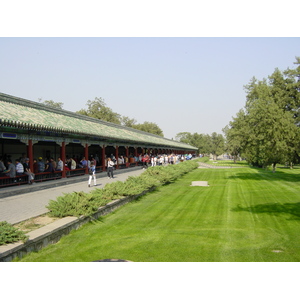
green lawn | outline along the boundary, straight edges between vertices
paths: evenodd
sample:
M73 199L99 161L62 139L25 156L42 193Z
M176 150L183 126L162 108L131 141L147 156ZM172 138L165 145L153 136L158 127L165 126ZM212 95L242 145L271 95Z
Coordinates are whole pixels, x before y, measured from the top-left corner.
M186 175L172 184L160 188L123 207L93 223L88 224L61 239L57 244L49 246L37 253L31 253L21 260L25 261L92 261L109 258L148 262L201 262L268 261L300 261L300 241L299 236L300 228L300 170L279 169L275 174L269 171L245 167L246 168L216 169L197 169ZM191 187L190 182L197 181L208 181L210 187Z

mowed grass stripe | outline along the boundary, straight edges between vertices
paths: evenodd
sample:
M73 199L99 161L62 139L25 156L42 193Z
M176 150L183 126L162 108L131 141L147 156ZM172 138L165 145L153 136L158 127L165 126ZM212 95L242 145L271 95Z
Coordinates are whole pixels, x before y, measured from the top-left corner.
M280 207L287 201L296 204L299 198L299 188L294 178L299 178L299 172L294 172L292 180L294 182L282 181L281 175L256 169L252 169L247 175L247 181L244 176L237 174L241 181L239 186L243 188L244 200L244 204L239 202L236 211L243 212L243 216L252 218L254 238L249 239L252 241L253 249L257 249L256 256L252 261L293 261L292 257L288 258L289 254L282 241L286 240L290 242L287 243L293 243L293 237L296 233L299 220L295 222L291 222L290 214L281 213ZM280 254L276 251L283 251L285 258ZM249 231L251 227L250 220L248 226ZM287 169L287 174L290 172Z
M174 183L160 188L127 205L91 224L86 225L62 239L58 244L49 246L38 253L32 253L22 260L27 261L91 261L108 258L126 259L133 261L299 261L300 257L299 224L300 220L299 203L299 176L300 170L281 170L277 173L249 168L233 169L198 169L184 176ZM190 187L191 181L209 181L209 187Z

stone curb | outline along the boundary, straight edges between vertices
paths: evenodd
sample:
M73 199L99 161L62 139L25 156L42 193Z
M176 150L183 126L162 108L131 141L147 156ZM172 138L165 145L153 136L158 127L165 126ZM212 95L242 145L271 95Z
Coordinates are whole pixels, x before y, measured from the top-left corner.
M155 189L156 188L152 188L141 193L137 195L131 196L116 200L111 201L111 202L104 206L99 208L99 210L91 216L72 217L67 217L57 220L52 223L28 233L29 239L25 243L19 242L14 243L0 246L0 262L9 262L16 258L21 258L25 255L33 251L38 251L50 244L54 244L58 242L63 236L69 234L71 230L78 229L78 228L92 220L98 219L101 215L102 216L106 215L120 207Z

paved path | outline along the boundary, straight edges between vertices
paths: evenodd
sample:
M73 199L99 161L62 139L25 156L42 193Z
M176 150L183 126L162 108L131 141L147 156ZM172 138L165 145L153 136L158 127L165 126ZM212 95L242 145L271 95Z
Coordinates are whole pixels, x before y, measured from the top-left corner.
M202 168L208 168L217 169L221 169L236 168L240 166L223 166L213 165L201 162L199 162L199 167Z
M9 187L10 188L2 188L0 192L0 221L7 221L8 223L15 224L20 222L40 215L49 212L46 208L50 200L54 200L65 193L70 193L75 191L80 192L78 191L88 192L96 188L103 188L108 183L115 181L125 181L130 176L139 176L143 171L140 166L132 169L120 170L114 171L115 179L110 179L106 177L106 172L97 174L97 186L93 186L93 180L90 189L88 186L88 175L84 175L79 178L74 179L77 183L72 183L61 186L52 187L57 183L54 182L59 182L63 183L63 179L30 185ZM8 190L13 191L23 188L24 193L22 194L11 196L6 196ZM64 179L70 181L71 183L72 179Z

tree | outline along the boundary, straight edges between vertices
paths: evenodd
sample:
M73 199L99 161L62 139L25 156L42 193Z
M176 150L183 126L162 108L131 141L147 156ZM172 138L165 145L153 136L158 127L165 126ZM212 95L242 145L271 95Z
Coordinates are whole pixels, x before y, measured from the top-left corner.
M56 102L52 100L46 100L42 101L42 98L39 98L38 101L45 105L49 106L50 107L58 109L62 109L64 104L65 103L60 102Z
M175 141L176 140L180 142L192 145L191 142L192 144L192 134L188 132L182 132L178 133L175 137ZM194 143L193 146L197 147Z
M141 124L136 124L132 126L133 128L150 133L164 137L163 132L156 123L145 121L147 122L145 122Z
M121 124L124 126L133 128L136 124L137 121L134 119L128 118L130 117L122 116L121 119Z
M206 155L218 153L216 154L219 155L223 153L224 149L224 138L222 135L218 135L214 132L211 136L207 134L192 133L186 132L181 132L176 135L175 139L178 141L191 145L198 148L198 153L206 154L208 154ZM221 140L223 140L223 145L221 141Z
M88 100L87 102L88 110L82 109L81 110L76 112L76 113L84 115L98 119L109 122L117 124L121 124L121 116L117 113L113 112L111 108L107 107L105 101L101 97L99 98L96 97L94 101Z
M96 97L94 101L88 100L87 102L88 110L82 109L76 112L76 113L84 115L105 121L137 129L146 132L161 136L163 137L163 132L160 128L156 123L148 122L147 121L141 124L137 124L135 119L130 118L125 116L121 116L121 115L115 112L110 108L106 106L104 99Z
M242 151L248 161L254 165L262 167L273 165L273 172L275 172L276 164L289 162L292 163L299 159L299 111L300 107L299 86L299 80L296 80L300 73L299 65L295 70L288 70L282 73L277 69L266 79L259 81L254 77L245 87L247 94L245 109L240 111L236 117L224 130L227 140L227 148L236 153ZM300 64L298 57L296 64Z
M297 135L298 128L295 125L291 112L281 109L279 105L276 103L274 98L269 96L265 96L256 101L249 109L248 122L248 139L246 144L247 148L245 153L248 154L249 159L253 164L265 167L269 165L273 165L273 171L275 171L276 164L288 161L290 154L294 147L293 142Z
M222 134L218 134L215 132L213 132L211 136L211 153L214 157L214 160L216 160L218 156L224 153L224 149L225 149L224 145L225 141L223 136Z
M225 139L225 151L232 155L234 160L234 163L236 163L237 158L242 155L243 144L244 140L245 134L244 130L247 128L246 125L246 119L245 112L242 108L237 114L237 117L233 118L233 122L232 120L223 130L224 133L226 138Z

